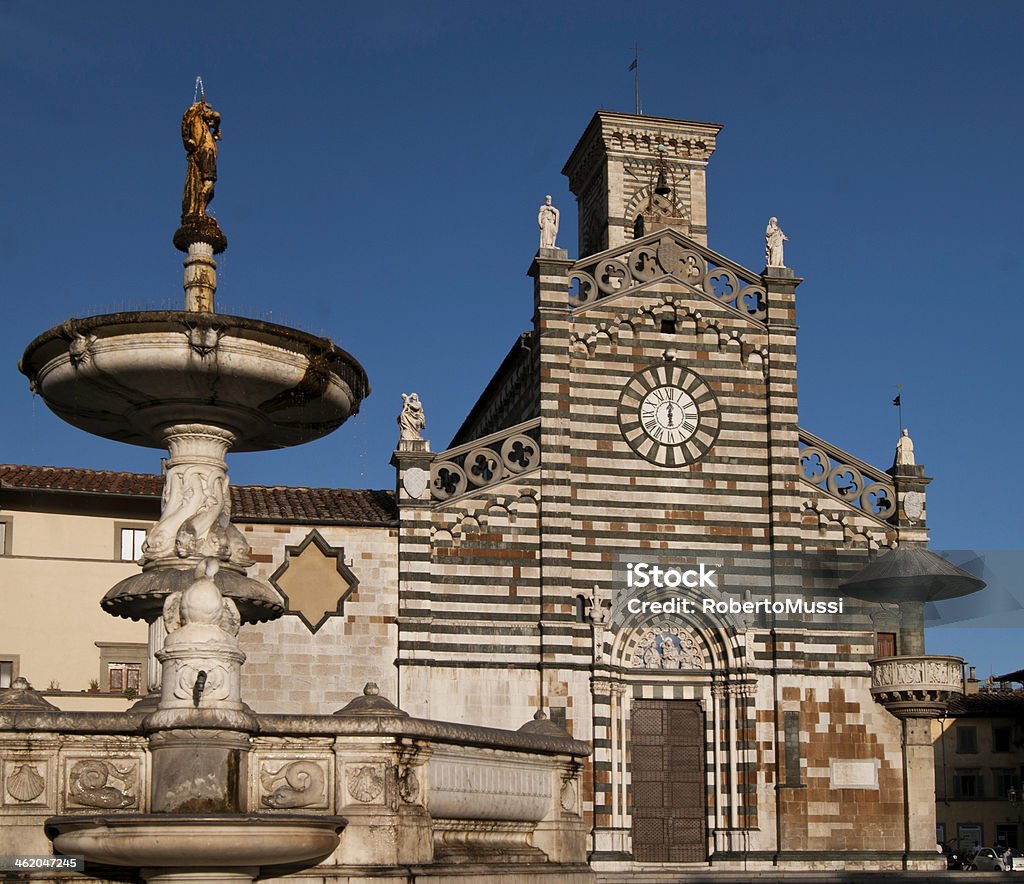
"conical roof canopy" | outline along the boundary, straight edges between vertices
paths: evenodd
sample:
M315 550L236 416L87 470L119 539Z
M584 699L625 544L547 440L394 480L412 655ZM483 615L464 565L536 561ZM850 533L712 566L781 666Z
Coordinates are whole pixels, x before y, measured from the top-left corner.
M985 582L954 565L928 549L917 547L901 547L878 557L855 575L840 584L840 589L853 597L875 602L936 601L960 597L977 591L985 587Z

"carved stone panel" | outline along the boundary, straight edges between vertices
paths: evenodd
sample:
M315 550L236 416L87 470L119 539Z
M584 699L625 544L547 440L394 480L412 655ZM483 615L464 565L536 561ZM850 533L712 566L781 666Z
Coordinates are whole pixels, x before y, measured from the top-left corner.
M64 762L63 795L64 811L111 810L143 810L143 805L139 798L142 793L141 759L137 757L105 757L65 757Z
M429 785L428 811L435 817L449 819L463 819L496 820L507 819L540 821L550 810L553 798L550 769L543 764L527 763L523 760L487 759L435 754L428 765Z
M704 655L701 648L687 629L667 624L645 629L641 635L632 656L632 666L637 668L678 670L683 669L705 669Z
M258 788L260 809L306 809L329 810L331 769L331 758L294 758L260 758L258 766Z
M580 811L579 790L579 781L578 777L570 777L568 776L563 779L560 791L560 805L564 814L573 817L578 816Z
M53 805L52 768L51 759L32 755L24 756L12 754L10 757L4 758L0 767L0 807L7 809L24 809L38 812Z
M381 805L385 804L386 798L386 783L387 765L382 762L352 762L344 765L344 800L349 803Z
M875 759L830 759L830 788L835 789L875 789L879 789L878 774L879 762Z

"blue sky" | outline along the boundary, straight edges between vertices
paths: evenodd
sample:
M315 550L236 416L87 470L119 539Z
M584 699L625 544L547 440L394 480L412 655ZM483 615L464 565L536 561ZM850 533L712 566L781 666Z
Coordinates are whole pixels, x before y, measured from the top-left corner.
M156 471L159 452L93 439L59 422L28 390L16 360L34 335L72 315L180 304L181 256L172 247L185 164L177 127L198 73L224 121L215 211L232 244L220 263L218 309L282 322L329 336L362 361L374 390L359 415L333 436L298 450L231 456L232 480L245 483L389 487L400 392L420 392L434 449L443 449L510 344L531 320L531 285L525 274L537 245L536 208L548 192L563 211L559 243L576 255L574 203L559 170L595 109L633 110L632 45L639 42L642 105L645 113L724 123L708 172L710 247L757 271L762 267L764 222L775 214L789 237L786 260L806 281L799 289L800 424L865 460L887 468L899 430L891 398L902 383L905 418L933 482L928 498L934 548L1020 548L1022 524L1020 491L1007 483L1022 448L1020 371L1016 364L1024 187L1019 62L1024 6L1018 2L714 3L208 3L190 6L129 3L15 2L0 2L0 67L6 87L0 244L5 314L0 330L1 461ZM929 650L965 652L984 675L1024 665L1012 632L975 628L950 643L951 630L929 633Z

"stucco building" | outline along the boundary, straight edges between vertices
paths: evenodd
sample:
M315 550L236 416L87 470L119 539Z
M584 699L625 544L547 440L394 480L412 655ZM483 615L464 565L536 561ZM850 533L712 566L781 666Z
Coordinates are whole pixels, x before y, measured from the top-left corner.
M1020 787L1024 770L1024 690L1011 688L1011 682L1020 682L1024 672L1019 671L993 679L993 684L979 690L977 681L968 679L966 694L951 699L946 715L935 721L936 804L937 838L963 850L976 845L1021 848L1024 819L1024 796Z

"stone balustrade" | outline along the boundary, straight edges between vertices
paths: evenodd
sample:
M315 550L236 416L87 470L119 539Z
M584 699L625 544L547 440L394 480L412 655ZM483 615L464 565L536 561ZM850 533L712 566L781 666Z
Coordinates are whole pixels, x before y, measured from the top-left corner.
M798 467L802 480L858 508L863 512L883 522L892 518L896 513L896 494L891 478L883 472L844 452L806 430L800 429L798 439L799 446Z
M963 692L963 659L958 657L934 655L917 655L879 658L870 661L872 676L871 692L875 700L884 706L893 714L901 718L925 718L938 717L943 713L950 698Z
M435 501L442 501L504 481L539 467L541 456L539 440L540 422L537 418L437 454L431 468L430 477L431 494Z

